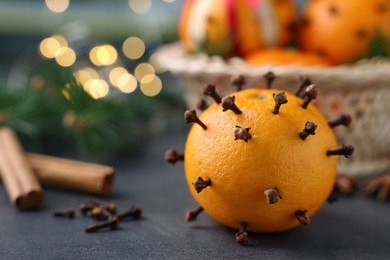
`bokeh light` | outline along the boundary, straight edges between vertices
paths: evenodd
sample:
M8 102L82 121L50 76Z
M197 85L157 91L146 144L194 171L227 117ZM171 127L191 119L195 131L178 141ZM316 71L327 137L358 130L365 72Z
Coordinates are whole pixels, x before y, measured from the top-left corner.
M109 88L108 84L105 80L99 79L91 79L84 84L84 88L85 90L92 98L97 99L105 97L108 93L109 92Z
M129 0L129 5L132 11L133 11L138 14L143 14L149 11L151 7L151 0Z
M155 74L155 70L153 66L151 64L147 63L142 63L138 65L137 65L134 71L134 74L137 80L140 81L145 76L150 74L154 75Z
M116 49L111 45L106 45L96 46L92 48L89 54L89 55L91 62L97 66L105 66L112 65L116 60L118 55Z
M119 82L119 79L122 75L127 74L128 74L128 72L125 68L121 67L116 67L112 69L109 74L109 79L112 85L114 86L118 86Z
M124 42L122 46L123 53L130 59L134 59L134 60L139 58L144 55L145 49L145 45L143 41L140 38L136 37L128 37Z
M154 68L157 74L158 73L164 73L166 70L166 68L160 65L157 60L157 55L158 54L154 53L149 57L149 62Z
M68 47L62 47L60 51L60 55L59 55L55 57L56 61L60 66L65 67L69 67L73 65L75 63L76 59L76 55L73 49L72 49Z
M88 67L86 67L79 70L74 73L74 76L77 82L78 82L82 85L85 86L86 82L93 79L99 79L99 75L97 71L95 69Z
M162 82L158 76L154 75L147 75L141 80L140 87L141 91L144 95L152 97L153 96L155 96L161 92L162 88Z
M68 44L66 38L61 35L53 35L53 36L46 38L42 40L39 46L39 51L42 56L49 59L54 58L62 54L62 51L65 51L65 49L62 49L68 47Z
M118 86L117 84L118 89L124 93L130 93L136 90L137 86L137 82L136 78L132 75L128 73L126 74L121 75L118 81Z
M163 0L164 2L171 3L175 2L175 0Z
M63 12L68 9L69 4L69 0L45 0L45 3L49 10L53 11L51 12L59 13Z

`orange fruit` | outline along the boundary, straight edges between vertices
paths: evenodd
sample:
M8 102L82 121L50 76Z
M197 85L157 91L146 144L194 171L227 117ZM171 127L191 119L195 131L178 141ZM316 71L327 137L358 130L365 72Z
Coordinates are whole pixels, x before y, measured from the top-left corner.
M272 65L281 66L285 65L308 66L318 66L325 67L330 66L330 62L315 53L304 52L295 50L287 49L266 49L253 52L243 58L249 64L256 66Z
M284 46L290 43L293 37L296 21L295 3L291 0L264 0L260 1L254 0L233 0L229 1L221 0L186 0L183 5L178 23L180 40L184 49L189 52L202 52L212 55L219 55L226 58L233 56L241 56L259 48L267 47Z
M237 114L230 110L223 112L221 104L213 104L198 117L207 126L206 130L196 124L192 126L186 141L184 162L187 182L192 195L199 204L213 219L229 227L239 229L240 223L247 222L247 231L260 232L276 232L290 229L300 225L295 214L299 211L307 211L308 216L314 215L330 195L335 181L338 157L327 156L327 151L337 149L335 136L323 114L310 103L306 110L301 105L304 100L286 92L288 103L281 106L278 114L273 113L275 105L273 94L282 91L273 89L247 89L232 94L235 98L235 104L243 113ZM307 122L311 122L318 126L314 135L310 135L304 140L299 137ZM281 198L277 203L269 204L264 193L270 190L276 190ZM211 183L198 193L194 188L194 183L199 177ZM247 130L252 137L246 140L236 139L235 132L239 135L240 130Z
M382 47L390 52L390 34L386 31L390 23L390 4L388 0L345 0L341 1L327 0L318 0L316 1L310 1L305 7L303 17L303 22L300 27L299 34L299 45L302 50L306 51L315 52L327 58L335 65L355 61L362 58L369 57L375 44L377 39L382 39Z

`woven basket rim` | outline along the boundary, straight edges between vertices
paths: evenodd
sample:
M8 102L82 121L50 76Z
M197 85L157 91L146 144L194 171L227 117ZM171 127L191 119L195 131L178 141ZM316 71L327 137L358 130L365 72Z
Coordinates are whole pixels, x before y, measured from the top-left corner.
M313 66L309 67L301 66L278 66L270 65L258 67L251 66L239 57L235 57L225 60L219 56L208 56L203 53L187 53L179 42L173 42L165 45L156 50L156 63L178 77L196 77L200 76L213 77L229 77L239 74L249 78L258 78L269 71L273 71L278 76L286 78L295 78L299 75L305 75L313 79L314 81L327 82L327 89L332 89L332 81L341 83L343 84L334 84L334 88L339 90L341 85L346 91L351 88L355 89L373 87L378 88L389 87L390 79L390 58L379 58L363 59L351 64L341 65L330 67L317 67Z

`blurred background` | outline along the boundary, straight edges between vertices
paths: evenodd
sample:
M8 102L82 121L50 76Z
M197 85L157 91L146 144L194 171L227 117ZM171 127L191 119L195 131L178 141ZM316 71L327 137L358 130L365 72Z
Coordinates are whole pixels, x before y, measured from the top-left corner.
M154 62L153 52L161 45L177 40L177 20L183 1L167 0L118 0L114 1L92 0L71 1L67 0L0 0L0 126L8 126L15 129L27 150L46 152L53 152L63 149L75 150L81 157L96 158L106 158L113 157L120 153L131 152L147 134L162 133L168 124L171 131L176 125L180 128L182 111L184 104L176 79L167 73ZM180 120L171 115L180 110Z

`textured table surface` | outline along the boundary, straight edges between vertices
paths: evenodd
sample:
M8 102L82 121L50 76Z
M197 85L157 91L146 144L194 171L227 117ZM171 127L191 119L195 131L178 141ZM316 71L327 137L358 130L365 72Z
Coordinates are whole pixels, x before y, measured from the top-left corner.
M115 163L117 171L113 195L110 199L116 201L120 210L125 210L135 203L143 208L144 215L141 221L123 222L119 231L105 231L89 234L84 233L84 228L94 222L90 219L77 214L75 219L71 220L52 217L52 211L69 208L77 208L88 195L46 188L44 206L40 210L28 212L19 212L9 203L4 187L0 182L0 259L189 259L368 259L390 259L390 204L378 202L373 199L357 196L350 198L344 198L331 205L327 204L313 217L311 224L287 232L274 234L250 234L250 245L245 247L236 244L234 237L236 231L225 227L215 222L205 214L200 215L197 222L187 224L184 219L185 211L197 206L190 194L185 182L182 163L173 166L164 162L163 155L165 150L172 147L182 150L184 146L185 133L173 136L155 137L148 142L140 153Z

